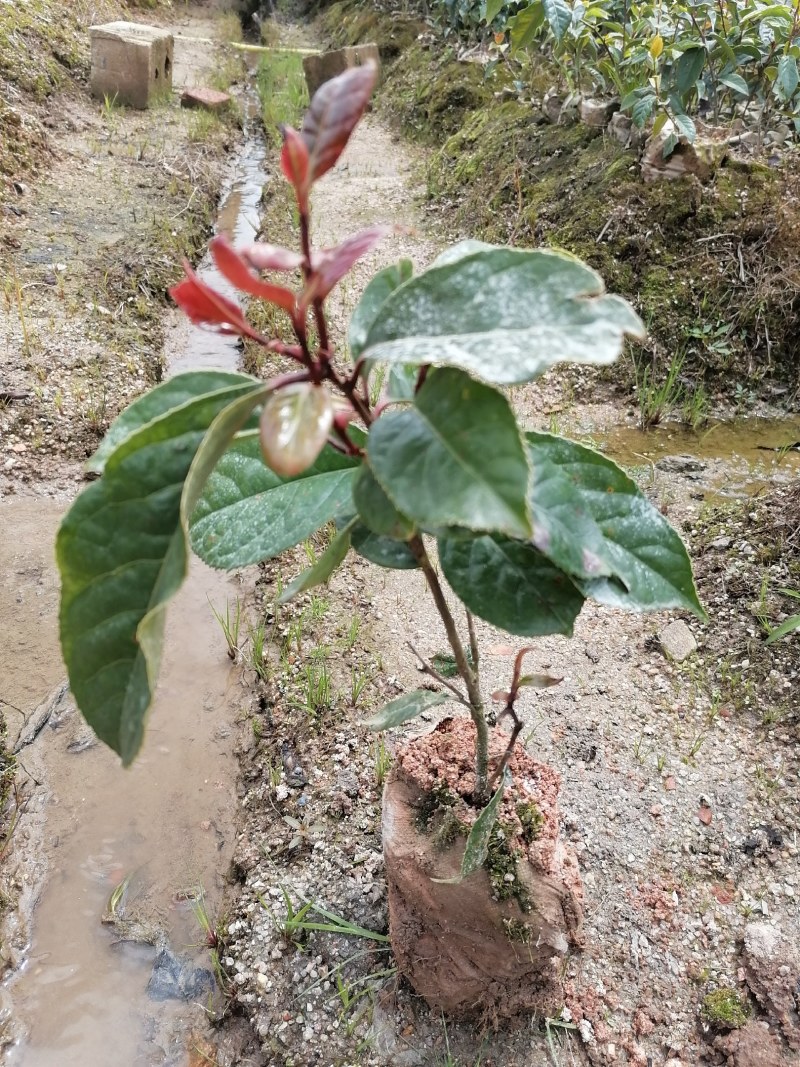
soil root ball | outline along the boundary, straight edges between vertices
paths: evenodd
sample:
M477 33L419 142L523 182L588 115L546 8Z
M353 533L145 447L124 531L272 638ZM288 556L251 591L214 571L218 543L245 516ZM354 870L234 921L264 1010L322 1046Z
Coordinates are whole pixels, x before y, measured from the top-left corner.
M448 719L431 732L403 747L385 789L383 807L383 839L388 888L391 943L400 971L432 1007L456 1018L475 1017L495 1025L524 1014L554 1015L562 1005L561 962L570 950L582 944L582 888L575 855L558 837L557 797L560 781L555 771L518 750L509 763L514 785L506 790L486 865L458 884L444 884L431 880L454 878L459 872L469 826L478 813L467 801L474 778L474 728L469 721ZM500 759L508 739L502 731L493 730L490 742L491 764ZM536 822L526 816L536 810Z

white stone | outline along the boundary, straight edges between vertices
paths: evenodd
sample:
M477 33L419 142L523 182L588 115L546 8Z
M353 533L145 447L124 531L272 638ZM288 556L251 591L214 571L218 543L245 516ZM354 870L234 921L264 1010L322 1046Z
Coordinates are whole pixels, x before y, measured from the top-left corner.
M685 622L681 620L673 620L659 635L659 641L663 651L668 658L678 663L682 662L697 650L697 641Z

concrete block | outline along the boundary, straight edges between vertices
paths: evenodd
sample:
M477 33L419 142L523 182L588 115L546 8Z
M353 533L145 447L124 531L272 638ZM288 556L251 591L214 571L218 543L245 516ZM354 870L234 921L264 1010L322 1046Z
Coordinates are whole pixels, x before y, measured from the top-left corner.
M349 69L372 63L380 69L380 59L378 46L374 44L355 45L316 55L305 56L303 66L309 93L311 97L323 83Z
M137 23L119 21L90 27L92 63L91 72L91 91L97 98L114 98L118 104L144 110L157 98L172 91L173 35L167 31Z

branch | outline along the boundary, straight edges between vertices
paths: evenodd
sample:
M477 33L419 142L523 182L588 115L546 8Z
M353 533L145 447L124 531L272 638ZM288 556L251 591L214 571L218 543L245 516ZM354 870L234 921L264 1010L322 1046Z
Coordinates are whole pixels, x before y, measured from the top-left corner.
M412 652L417 658L424 673L428 674L453 693L462 704L469 708L470 704L460 690L447 679L434 669L431 664L427 661L423 657L410 641L406 642Z
M514 723L505 752L497 767L491 777L488 787L489 791L493 791L497 783L504 773L509 762L518 737L523 727L523 723L519 718L516 713L512 702L508 702L498 719L498 724L506 714L510 715L513 719Z
M476 729L476 799L481 803L487 795L488 757L488 726L476 673L470 667L465 650L437 574L428 556L421 535L417 534L408 543L424 574L438 612L442 620L459 673L467 688L470 714Z

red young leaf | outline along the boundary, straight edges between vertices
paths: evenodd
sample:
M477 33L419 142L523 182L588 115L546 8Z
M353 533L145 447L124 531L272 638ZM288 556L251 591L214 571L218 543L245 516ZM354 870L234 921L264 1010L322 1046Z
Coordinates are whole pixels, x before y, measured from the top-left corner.
M232 301L218 293L199 278L185 260L184 267L187 277L169 290L171 296L193 323L216 327L219 332L247 336L259 341L263 340L247 322L240 308Z
M219 235L210 242L210 248L216 265L222 275L238 289L279 306L292 315L296 312L296 296L291 290L263 281L253 274L244 258L235 250L226 237Z
M239 252L248 264L256 270L292 271L301 267L305 258L298 252L261 242L246 246L239 247Z
M283 145L281 155L281 167L283 174L296 191L299 205L302 211L307 205L307 198L311 180L309 168L309 152L306 142L300 134L290 126L283 126L281 130L283 138Z
M323 175L335 164L345 147L353 130L362 116L377 79L377 68L373 63L360 67L353 68L326 82L315 93L303 122L301 134L309 153L309 177L312 182Z
M322 250L312 256L312 265L313 271L305 291L302 295L301 302L307 306L315 299L324 299L358 259L367 253L387 235L391 232L392 228L384 225L376 225L350 237L335 248Z

